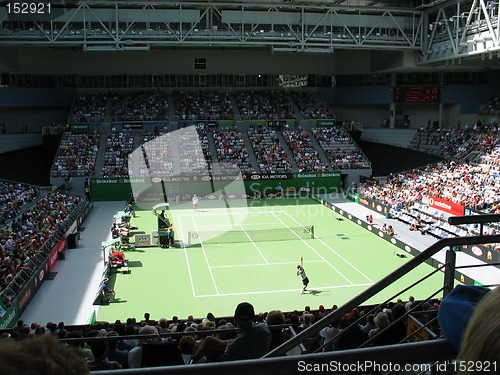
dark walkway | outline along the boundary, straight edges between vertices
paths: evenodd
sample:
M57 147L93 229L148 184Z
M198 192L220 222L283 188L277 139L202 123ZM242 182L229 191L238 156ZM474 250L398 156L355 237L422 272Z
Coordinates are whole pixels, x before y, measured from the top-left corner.
M385 176L391 174L424 166L429 164L436 163L444 159L438 156L428 154L408 149L392 146L376 143L359 141L358 143L361 148L372 164L373 176Z

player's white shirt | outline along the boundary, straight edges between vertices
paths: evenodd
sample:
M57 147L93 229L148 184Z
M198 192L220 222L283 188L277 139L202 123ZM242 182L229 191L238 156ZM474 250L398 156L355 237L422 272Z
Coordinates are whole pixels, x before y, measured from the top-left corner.
M198 202L199 198L197 196L193 196L192 201L192 202L194 205L198 204Z
M298 276L299 274L301 278L303 281L306 277L306 274L304 268L300 268L302 269L298 270Z

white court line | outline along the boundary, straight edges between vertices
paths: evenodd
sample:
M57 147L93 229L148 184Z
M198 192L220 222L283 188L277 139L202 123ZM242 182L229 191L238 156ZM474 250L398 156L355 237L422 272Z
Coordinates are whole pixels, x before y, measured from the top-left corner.
M208 268L217 294L219 293L216 282L215 281L209 261L202 241L200 241L200 242L203 252ZM199 234L198 226L197 225L193 215L192 218L195 228L196 232Z
M322 240L316 236L314 236L314 237L335 254L354 269L372 283L374 283L374 281L372 280L357 268L348 261L329 246ZM302 226L296 219L291 216L285 211L283 211L284 213L294 221L301 226Z
M277 263L265 263L253 264L233 265L213 266L211 267L214 268L231 268L241 267L262 266L268 266L279 265L292 264L296 264L299 262L279 262ZM312 261L304 261L304 263L322 263L325 261L321 260L316 260Z
M241 225L248 226L255 226L270 225L274 225L278 224L275 222L271 222L273 223L257 223L251 224L249 223L239 224L241 227ZM227 227L231 224L203 224L204 227Z
M265 257L258 247L245 230L241 224L239 225L247 237L251 242L259 253L266 263L267 264L269 264L268 260Z
M337 269L321 255L308 243L294 232L292 231L302 242L314 252L322 259L341 276L348 282L351 284L353 284L352 282ZM278 220L287 228L292 229L288 226L280 219L274 214L272 215L276 217L277 221Z
M235 212L215 213L200 213L194 214L178 215L175 216L179 217L195 217L206 216L223 215L227 216L228 215L236 215L243 214L247 215L256 214L264 214L284 212L285 211L249 211L245 212Z
M194 296L196 295L193 282L192 275L190 267L190 263L188 257L187 250L185 245L184 232L182 228L182 220L179 220L179 226L181 231L181 235L183 247L185 255L189 278L190 279L191 287L193 295Z
M272 293L293 292L297 292L302 289L288 289L286 290L275 290L267 291L249 292L227 293L207 295L197 295L194 297L199 298L208 297L227 296L244 295L265 294ZM341 288L345 288L360 287L373 285L373 283L366 283L364 284L355 284L347 285L333 286L313 288L313 289L309 288L308 291L315 290L336 289Z

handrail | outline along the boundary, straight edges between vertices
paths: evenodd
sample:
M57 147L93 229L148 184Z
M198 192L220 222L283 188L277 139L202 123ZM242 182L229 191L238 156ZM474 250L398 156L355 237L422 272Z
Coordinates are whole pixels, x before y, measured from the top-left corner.
M320 330L339 319L354 308L360 305L390 285L398 279L424 262L446 246L453 247L453 246L478 244L493 243L500 242L500 235L489 235L477 237L458 237L442 239L433 244L421 253L386 276L378 282L356 296L337 309L329 313L317 322L295 336L278 347L266 354L263 358L279 356L283 355L290 350L306 339L318 334Z
M365 348L288 357L268 358L257 360L250 360L164 367L97 371L92 373L103 375L113 375L174 374L178 375L191 374L195 375L202 374L232 375L237 374L261 374L286 375L302 372L318 372L313 370L314 366L321 368L321 372L330 373L349 373L348 369L360 370L359 366L372 366L391 365L394 370L396 366L402 367L408 364L414 364L429 363L430 356L435 361L446 361L456 358L456 351L445 338L431 341L411 343L398 346L398 356L393 356L394 350L393 346L386 346ZM334 371L336 366L338 370Z

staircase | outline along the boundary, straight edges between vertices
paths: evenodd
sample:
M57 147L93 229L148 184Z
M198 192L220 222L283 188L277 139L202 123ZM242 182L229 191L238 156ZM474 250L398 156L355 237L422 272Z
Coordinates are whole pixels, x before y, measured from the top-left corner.
M279 140L280 145L282 146L286 153L289 159L291 165L292 171L298 171L298 167L296 163L295 158L292 152L288 146L285 140L281 131L276 131L276 134Z
M241 113L240 112L237 103L236 99L231 94L230 99L231 97L232 108L234 113L234 117L236 121L242 121Z
M300 111L296 104L291 97L288 97L288 100L291 107L292 108L295 115L296 119L301 120L302 120L301 112Z
M242 138L244 142L244 144L247 150L249 155L249 158L252 168L258 173L262 172L260 170L259 164L255 155L248 133L244 132L242 132Z
M314 149L318 154L319 159L327 166L331 167L331 164L323 149L319 143L318 143L311 130L308 130L308 135L311 142L311 144Z
M107 141L107 131L106 133L102 132L100 137L99 144L98 152L96 156L94 175L97 177L102 177L102 175L104 164L104 155L106 151Z

